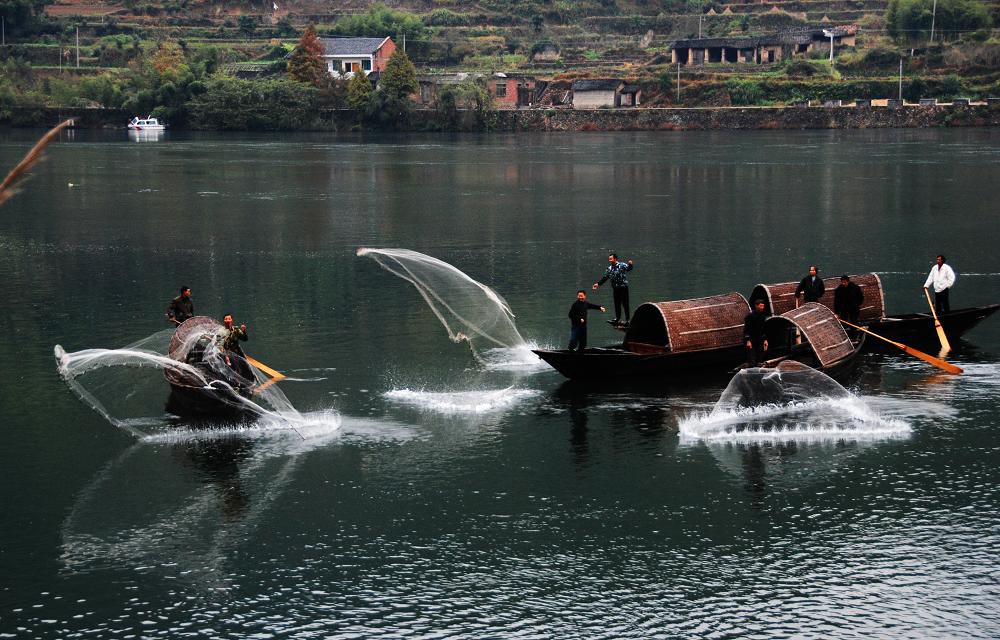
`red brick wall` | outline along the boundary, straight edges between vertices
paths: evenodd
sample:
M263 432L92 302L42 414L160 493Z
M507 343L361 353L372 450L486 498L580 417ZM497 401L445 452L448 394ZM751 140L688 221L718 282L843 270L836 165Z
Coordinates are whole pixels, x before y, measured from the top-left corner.
M518 86L523 85L527 86L533 91L536 83L532 80L526 80L522 78L494 78L488 80L488 89L490 93L494 98L496 106L500 108L517 106ZM496 85L506 86L506 95L502 97L497 95Z
M376 71L380 72L384 71L387 62L389 58L396 50L396 46L390 37L374 54L373 59L372 71Z

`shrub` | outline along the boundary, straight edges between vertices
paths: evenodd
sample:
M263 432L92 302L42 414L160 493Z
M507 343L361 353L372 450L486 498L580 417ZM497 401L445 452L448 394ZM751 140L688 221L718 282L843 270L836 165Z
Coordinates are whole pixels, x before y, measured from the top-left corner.
M734 105L751 105L756 104L763 99L764 95L760 85L755 81L736 78L729 78L725 84L730 98L730 102Z

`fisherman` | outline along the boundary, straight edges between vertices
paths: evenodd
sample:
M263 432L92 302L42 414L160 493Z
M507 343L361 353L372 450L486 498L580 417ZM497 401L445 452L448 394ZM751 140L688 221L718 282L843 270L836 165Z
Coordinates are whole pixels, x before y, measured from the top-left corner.
M596 283L592 284L592 289L596 291L600 286L610 279L611 281L615 311L615 317L611 322L616 325L621 324L622 312L624 310L624 325L628 325L630 320L629 299L629 285L627 273L634 268L634 261L630 259L626 262L619 262L617 254L611 253L608 257L609 265L603 277Z
M599 309L602 313L606 311L605 307L587 302L586 297L587 295L585 290L579 290L577 293L577 300L572 304L568 314L571 322L571 332L568 350L572 351L578 347L578 352L581 353L586 349L587 339L587 327L586 322L588 309Z
M839 319L848 321L853 324L858 324L861 306L863 302L863 292L857 284L850 282L849 275L845 274L840 277L840 285L835 289L834 298L834 309L835 313Z
M232 314L226 314L223 319L223 323L226 331L220 336L219 343L223 353L227 366L233 367L229 354L231 352L245 358L245 355L239 345L239 342L248 340L247 328L246 324L242 324L237 327L234 324L234 320Z
M194 309L193 302L191 298L191 288L183 285L180 289L180 295L174 298L168 305L166 309L166 314L168 321L177 326L194 316Z
M757 298L754 302L754 310L744 318L744 340L747 351L747 365L755 368L761 362L769 346L765 331L765 325L768 315L765 311L765 301Z
M818 275L818 268L812 265L809 269L809 275L803 278L800 282L795 291L795 297L798 302L799 295L803 293L804 302L816 302L823 296L825 289L823 281Z
M950 312L949 292L955 281L956 275L950 266L946 264L946 259L944 255L936 255L936 264L932 268L924 285L925 292L933 285L935 310L939 314Z

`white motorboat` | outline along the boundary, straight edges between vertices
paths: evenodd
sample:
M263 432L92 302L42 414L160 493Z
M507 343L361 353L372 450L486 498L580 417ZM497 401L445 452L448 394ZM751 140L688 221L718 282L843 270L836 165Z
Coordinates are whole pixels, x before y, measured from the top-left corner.
M148 116L145 118L134 117L127 126L128 130L135 131L163 131L167 127L156 118Z

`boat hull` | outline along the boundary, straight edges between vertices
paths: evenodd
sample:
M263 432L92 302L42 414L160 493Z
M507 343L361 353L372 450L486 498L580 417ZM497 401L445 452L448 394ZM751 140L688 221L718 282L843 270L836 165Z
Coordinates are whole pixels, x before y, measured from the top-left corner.
M582 353L566 350L532 350L536 355L569 379L591 379L639 376L678 378L689 376L693 371L731 370L745 361L746 349L741 346L717 349L672 353L639 354L620 348L588 348Z
M867 325L869 330L883 337L911 346L934 346L939 344L933 318L929 312L890 316ZM1000 309L1000 304L989 305L955 310L938 316L948 338L956 341L973 328ZM894 347L882 341L876 340L868 340L865 349L872 351L892 351Z

